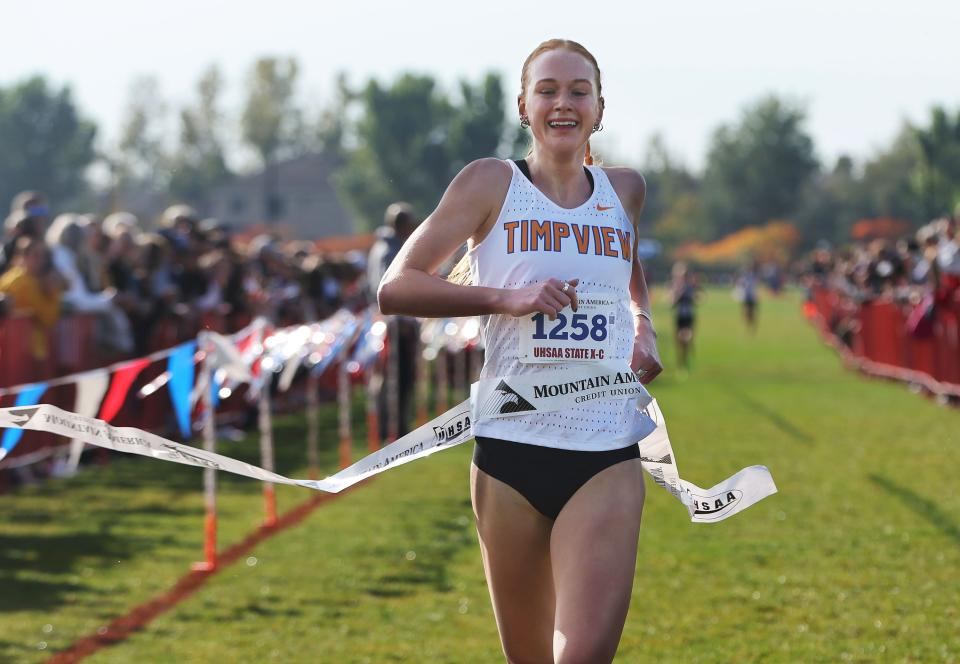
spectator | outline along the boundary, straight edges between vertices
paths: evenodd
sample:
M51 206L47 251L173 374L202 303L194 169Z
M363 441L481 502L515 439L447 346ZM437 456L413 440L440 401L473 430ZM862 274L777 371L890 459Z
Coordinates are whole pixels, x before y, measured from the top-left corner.
M138 355L150 351L156 324L164 318L173 315L180 296L176 283L173 264L173 250L166 237L160 234L146 233L138 236L136 242L134 266L127 285L128 291L132 296L133 304L127 311L128 315L133 323L135 344Z
M108 288L94 292L90 289L79 268L83 256L88 250L86 239L88 220L78 215L70 213L58 215L46 233L47 244L51 248L53 265L66 282L66 288L61 303L70 311L99 314L97 341L101 347L124 354L131 353L134 349L132 333L129 321L124 313L117 305L118 293L114 288Z
M136 216L128 212L122 211L109 214L103 221L102 226L102 233L108 237L116 237L125 231L134 236L139 232L139 222Z
M42 193L34 191L24 191L16 195L11 204L11 211L5 222L4 230L5 232L3 245L0 249L0 274L8 270L11 264L15 246L20 237L42 238L49 215L49 210L46 199Z
M198 229L199 221L199 216L196 211L188 205L182 204L176 204L167 208L161 216L160 223L161 228L176 235L185 243L189 243L195 236Z
M916 263L911 274L911 280L915 285L920 286L928 284L934 289L939 281L939 267L938 263L939 243L939 237L934 233L921 230L918 234L921 247L920 256Z
M390 205L385 212L384 224L376 232L376 240L369 253L367 268L367 284L370 295L371 301L376 301L377 289L384 274L405 241L412 233L416 226L416 222L412 207L408 203L398 202Z
M302 266L304 277L304 289L306 294L311 300L319 318L324 318L330 315L338 308L340 300L340 285L335 275L335 269L331 261L323 255L318 253L313 253L303 259Z
M919 229L913 237L902 238L896 242L877 239L868 244L849 247L833 252L827 247L818 246L801 272L810 287L825 286L839 296L826 322L836 335L849 345L860 325L858 313L861 304L876 301L897 303L905 312L907 329L915 338L933 335L935 314L940 307L952 307L960 295L960 231L957 217L960 213L960 205L953 218L935 220Z
M52 266L48 249L41 240L28 236L20 237L15 246L11 266L0 278L0 292L12 300L12 314L30 316L34 323L31 341L31 353L36 360L46 360L48 356L49 335L60 316L60 307L64 281Z
M104 258L105 267L108 281L119 292L136 294L137 289L134 274L136 267L136 236L127 228L121 226L112 228Z
M937 263L941 274L941 278L936 294L937 300L942 302L950 300L960 294L960 205L959 203L953 217L942 222L942 229L941 238L937 253Z
M396 351L390 355L396 361L395 369L396 373L398 408L396 415L397 435L402 436L410 430L412 397L415 380L417 341L419 334L419 325L415 317L393 316L388 319L388 342L395 345ZM384 223L376 232L377 238L369 253L367 264L367 287L372 301L376 302L378 285L403 244L416 229L416 220L411 205L399 201L390 205L385 212ZM378 403L381 441L387 441L391 416L388 400L388 383L384 380L379 393Z
M228 289L233 273L233 267L226 253L220 250L216 250L205 254L198 260L198 266L202 273L206 286L205 292L194 299L193 306L201 312L213 312L225 316L231 313L233 307L227 298Z
M286 258L277 240L267 235L260 235L253 239L247 249L250 262L245 288L252 301L259 303L259 313L280 324L290 324L303 320L303 310L301 304L301 298L303 291L298 274L299 270Z

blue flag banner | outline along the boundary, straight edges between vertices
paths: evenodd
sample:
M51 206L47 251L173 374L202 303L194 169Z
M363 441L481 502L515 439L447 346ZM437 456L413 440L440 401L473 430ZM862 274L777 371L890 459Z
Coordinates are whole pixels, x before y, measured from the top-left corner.
M196 352L197 344L193 341L177 347L171 354L168 361L168 371L170 375L168 387L172 404L176 413L178 425L182 437L187 441L191 436L191 425L190 421L191 407L191 402L190 398L194 383L194 356Z
M20 407L36 405L47 388L47 383L36 383L38 384L27 385L18 395L15 403L15 407ZM3 434L0 455L0 459L4 458L20 441L24 431L20 429L6 429Z
M365 369L376 360L383 348L382 341L376 338L373 327L374 323L372 319L368 317L364 322L358 337L357 344L349 361L357 363L361 369ZM381 341L379 345L376 342Z
M327 352L320 361L309 370L316 375L322 375L325 371L335 360L339 359L341 353L345 345L354 341L354 336L358 326L357 321L352 321L343 328L333 343L329 347Z
M215 409L218 407L220 400L220 389L223 385L217 376L217 372L213 371L211 374L209 390L210 388L210 401L211 407Z

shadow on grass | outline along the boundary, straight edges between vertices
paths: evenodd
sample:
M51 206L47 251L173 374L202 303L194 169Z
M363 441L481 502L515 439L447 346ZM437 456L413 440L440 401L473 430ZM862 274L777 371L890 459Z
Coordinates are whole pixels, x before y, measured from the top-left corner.
M955 542L960 543L960 527L932 501L923 497L906 487L901 486L886 478L872 473L867 478L874 484L902 502L905 506L930 523L948 537L952 538Z
M0 587L4 588L0 596L0 611L47 610L61 605L67 597L78 592L97 594L101 592L83 581L82 576L94 567L81 568L80 560L91 557L106 558L115 561L129 559L139 547L128 539L113 536L106 529L98 532L75 532L52 535L0 535Z
M752 411L766 419L778 429L795 441L809 445L814 442L814 438L808 433L797 427L776 411L761 403L731 384L726 385L726 392L745 405Z
M88 466L74 477L16 490L8 494L0 531L0 613L32 610L52 611L69 601L94 604L103 592L96 577L103 564L134 559L145 555L168 556L178 548L195 547L180 537L184 521L196 521L204 514L202 504L182 504L164 499L195 492L198 496L202 488L201 469L113 452L108 466ZM302 417L294 415L274 418L275 461L278 472L289 475L306 466L306 436ZM259 441L255 431L240 442L223 442L218 447L223 453L260 465ZM261 484L255 480L227 473L218 474L220 495L259 492ZM337 440L320 440L321 470L332 471L338 464ZM321 431L335 431L336 409L322 408ZM29 526L43 526L43 533ZM15 500L20 493L27 501Z
M37 643L44 640L43 638L34 636L34 638L20 642L0 640L0 661L5 662L15 662L25 660L28 656L37 652Z
M405 563L398 563L397 568L406 567L379 577L373 587L367 588L366 592L371 596L385 598L411 596L421 589L433 592L449 592L452 588L449 572L450 563L459 551L473 546L473 522L456 513L454 505L441 508L443 516L432 521L425 532L411 534L410 540L421 542L417 551L415 559Z
M225 620L239 620L252 614L264 618L292 618L302 616L303 612L299 609L283 607L281 600L273 600L268 606L265 602L254 601L232 609L231 616Z

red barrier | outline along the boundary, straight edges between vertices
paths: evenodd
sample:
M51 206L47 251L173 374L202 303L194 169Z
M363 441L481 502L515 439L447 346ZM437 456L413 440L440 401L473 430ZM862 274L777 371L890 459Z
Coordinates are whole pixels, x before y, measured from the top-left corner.
M883 298L859 304L848 297L826 288L819 288L812 291L810 302L816 311L825 332L831 335L833 342L849 361L868 373L919 384L934 393L960 397L960 301L950 300L940 302L934 307L932 325L926 332L910 329L907 322L913 308ZM841 330L852 330L844 345L840 343Z
M54 330L52 354L55 360L57 375L66 375L96 368L110 362L111 358L99 351L96 335L97 314L76 314L60 320Z
M0 318L0 389L41 381L107 366L124 359L98 349L96 341L97 315L86 315L63 317L50 337L50 352L47 360L39 361L33 358L31 339L33 324L29 318L20 316ZM176 427L168 390L164 387L144 398L138 397L139 390L166 371L166 360L151 363L136 377L112 422L115 426L130 426L158 432L174 431ZM231 332L235 325L249 323L248 317L237 316L227 317L209 313L203 316L167 316L157 324L151 342L152 350L163 350L195 338L202 324L207 329ZM27 431L8 457L8 464L15 457L35 456L45 448L65 445L68 440L41 432ZM236 418L251 407L246 397L247 386L242 386L218 404L217 415ZM76 398L75 383L51 386L41 400L68 410L74 410ZM335 364L319 381L322 395L329 398L335 393L338 373ZM16 394L0 395L0 406L13 406ZM359 375L349 377L353 383L363 379Z
M894 303L886 301L879 301L862 304L860 311L861 330L864 346L863 353L868 359L893 366L906 366L905 340L905 317Z
M216 332L223 334L227 333L228 329L228 322L225 316L211 311L203 314L200 319L200 329Z
M0 322L4 330L0 336L2 343L0 347L0 387L5 387L42 380L50 375L50 359L40 361L33 356L32 337L35 325L29 316L13 316Z
M937 354L935 378L943 382L960 385L960 302L938 307L934 329Z

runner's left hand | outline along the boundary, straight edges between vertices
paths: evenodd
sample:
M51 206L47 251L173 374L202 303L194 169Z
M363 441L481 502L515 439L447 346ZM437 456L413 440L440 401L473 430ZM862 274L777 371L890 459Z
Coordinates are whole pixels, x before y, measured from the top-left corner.
M650 383L661 373L663 369L656 343L656 334L650 321L640 318L636 331L631 362L631 368L636 372L643 370L643 374L640 378L640 382L645 385Z

